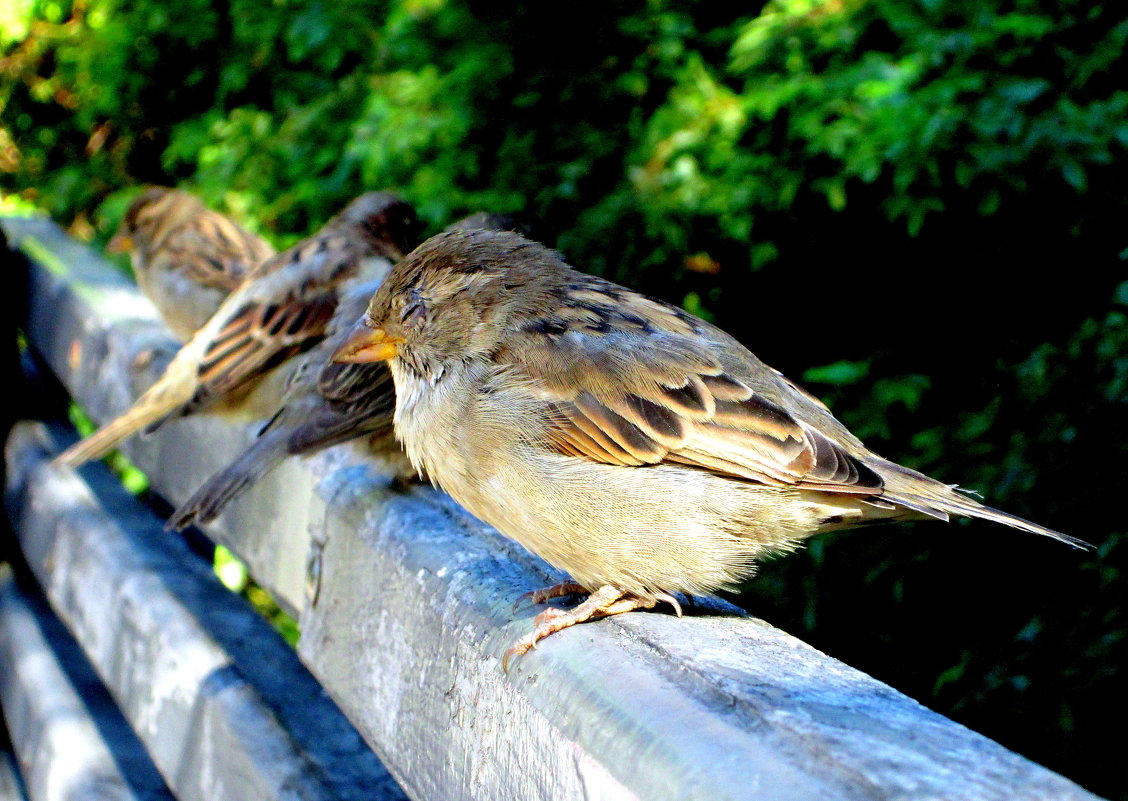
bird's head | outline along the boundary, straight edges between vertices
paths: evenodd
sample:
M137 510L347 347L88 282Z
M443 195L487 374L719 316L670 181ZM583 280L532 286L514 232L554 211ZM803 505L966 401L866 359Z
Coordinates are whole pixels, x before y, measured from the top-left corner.
M392 261L399 261L418 244L421 227L415 209L395 193L384 191L364 193L352 201L334 218L333 225L350 228L367 242L372 251Z
M157 238L162 228L166 228L173 222L202 209L201 204L191 195L174 189L162 187L149 187L131 203L116 232L107 245L107 250L113 253L130 252L136 249L142 249Z
M554 252L515 233L479 229L444 232L424 242L396 267L370 300L367 312L332 358L344 362L366 362L399 358L426 378L440 375L452 365L494 356L508 328L547 303L549 289L568 269Z

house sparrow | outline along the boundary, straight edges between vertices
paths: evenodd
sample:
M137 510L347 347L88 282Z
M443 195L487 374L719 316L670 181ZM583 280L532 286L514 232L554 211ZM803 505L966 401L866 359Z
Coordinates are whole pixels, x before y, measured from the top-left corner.
M869 523L967 515L983 518L1080 546L1080 541L980 504L951 487L872 453L815 398L763 363L728 334L678 308L571 268L549 249L514 234L476 230L443 234L426 241L393 270L334 359L348 364L387 360L396 388L395 432L413 463L475 515L573 577L574 581L530 594L536 602L581 590L591 595L574 610L548 609L506 655L524 654L545 636L575 623L668 602L678 608L673 593L706 594L735 586L753 574L755 560L766 553L790 550L817 533Z
M106 249L111 252L132 252L131 263L140 289L153 303L175 336L185 342L211 318L227 295L238 287L252 268L274 255L274 250L268 243L243 229L230 219L205 207L197 198L183 191L153 186L134 200Z
M289 377L281 406L263 428L258 437L243 453L210 479L170 516L165 527L175 530L214 519L224 507L264 477L288 456L310 454L330 446L368 435L375 438L374 446L385 452L402 453L392 434L392 418L395 402L394 389L389 371L383 363L341 364L330 362L329 357L344 341L379 285L379 281L356 283L341 291L339 303L322 342L302 356Z
M166 527L175 530L214 519L226 505L254 485L289 455L307 455L337 444L368 436L370 449L391 461L400 475L413 473L394 438L391 419L396 401L391 376L384 362L341 364L330 361L330 356L343 344L355 321L361 316L380 282L352 282L344 291L323 342L303 356L289 379L282 405L245 452L209 480L170 516ZM525 223L515 216L479 212L449 225L447 231L477 229L527 231Z
M415 241L416 221L414 209L392 193L380 192L361 195L311 237L258 265L204 326L179 350L159 380L127 411L57 457L61 464L76 466L99 457L139 430L155 428L168 418L205 410L244 420L260 419L275 412L282 397L292 357L320 343L338 302L338 293L348 280L385 275L389 260L400 259Z

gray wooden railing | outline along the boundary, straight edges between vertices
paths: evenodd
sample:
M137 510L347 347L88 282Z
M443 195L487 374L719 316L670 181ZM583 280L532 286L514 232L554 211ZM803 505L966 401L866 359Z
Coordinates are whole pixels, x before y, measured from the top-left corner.
M235 596L220 588L203 563L98 465L72 472L49 461L74 435L58 423L20 422L7 443L7 503L26 570L0 576L0 694L29 797L49 799L52 770L68 781L98 781L128 797L199 799L372 798L540 800L601 799L1094 799L1093 795L786 634L721 602L698 603L682 619L666 614L630 614L561 632L502 672L499 658L528 627L536 609L510 610L515 597L561 577L430 487L396 488L379 466L345 446L283 466L233 506L206 534L244 559L251 573L301 624L297 657ZM3 220L8 238L27 258L26 338L68 392L99 422L122 410L153 378L175 346L149 306L122 275L45 220ZM255 432L204 418L178 421L124 447L161 496L176 504L237 453ZM108 692L137 743L117 744L107 724L84 723L71 710L87 690L51 644L64 635L51 616L60 618ZM90 741L87 765L53 769L52 720L68 720L63 739ZM59 668L20 670L53 659ZM6 781L0 759L0 800Z

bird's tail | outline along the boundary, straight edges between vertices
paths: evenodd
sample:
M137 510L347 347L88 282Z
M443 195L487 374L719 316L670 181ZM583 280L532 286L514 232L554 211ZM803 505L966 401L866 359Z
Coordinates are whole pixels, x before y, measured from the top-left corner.
M389 392L385 403L371 403L362 411L320 408L301 425L293 428L288 441L289 453L297 455L305 455L368 435L379 435L390 443L393 439L394 395Z
M170 530L180 530L195 523L205 523L217 517L226 505L241 495L271 471L288 455L287 441L289 432L283 427L275 429L269 428L231 464L213 476L184 503L173 512L165 526Z
M171 366L164 376L138 399L130 409L63 452L55 460L58 464L75 467L103 456L123 441L139 431L162 421L192 399L196 388L194 377L181 375Z
M916 511L925 516L946 520L953 514L985 519L1027 532L1054 539L1076 548L1091 549L1092 545L1085 541L1031 522L1022 518L982 504L951 486L944 484L903 466L881 459L875 466L885 481L885 490L881 498Z

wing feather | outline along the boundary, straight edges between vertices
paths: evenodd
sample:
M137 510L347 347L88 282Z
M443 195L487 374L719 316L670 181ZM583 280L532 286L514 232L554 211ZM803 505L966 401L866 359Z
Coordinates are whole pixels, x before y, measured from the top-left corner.
M361 256L355 241L340 232L331 229L306 240L256 266L250 277L257 290L246 295L243 303L229 315L223 326L212 338L200 362L199 387L193 406L203 405L211 398L235 391L262 375L272 367L317 344L326 335L338 302L339 286L358 272Z
M160 249L163 258L176 263L181 270L196 283L230 292L238 288L249 273L260 263L273 255L273 250L266 242L247 232L217 213L206 211L193 217L188 224L180 226L169 232Z
M559 452L611 464L640 466L670 462L763 483L872 495L882 492L882 478L834 438L841 427L818 402L757 360L727 335L669 305L635 294L593 277L585 277L562 290L556 307L547 309L542 319L522 325L527 346L500 354L532 378L545 403L550 442ZM833 422L820 430L824 417Z
M227 326L212 340L199 367L200 394L222 394L232 391L254 376L260 375L268 368L316 344L323 336L336 306L336 293L328 292L311 298L294 298L285 303L267 305L249 304L238 311Z

